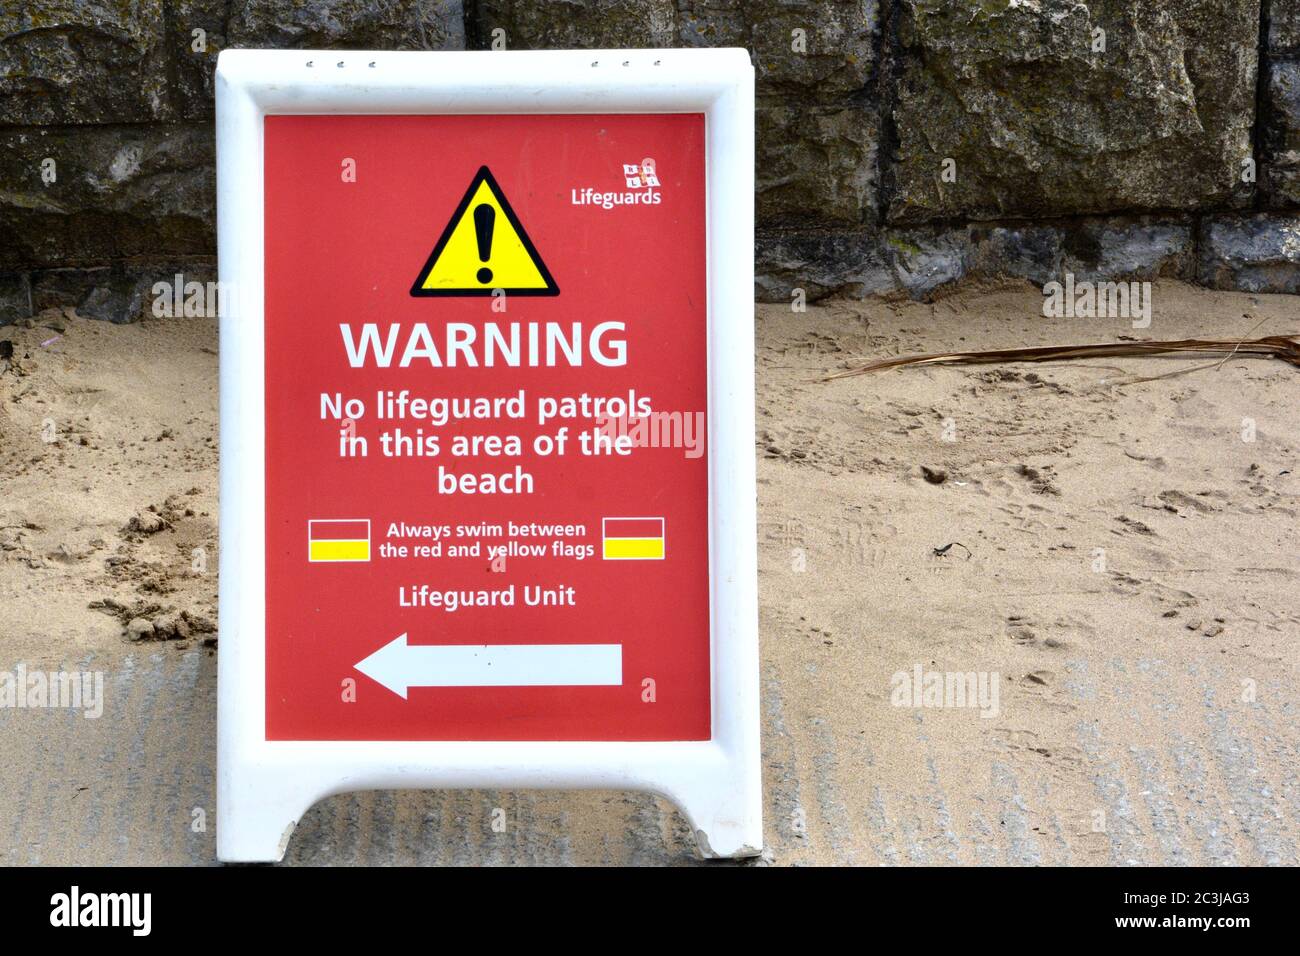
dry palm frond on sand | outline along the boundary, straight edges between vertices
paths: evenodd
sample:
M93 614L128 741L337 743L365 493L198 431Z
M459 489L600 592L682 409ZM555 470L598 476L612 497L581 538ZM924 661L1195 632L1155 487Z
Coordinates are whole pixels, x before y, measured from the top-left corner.
M1254 339L1229 340L1192 339L1161 341L1104 343L1088 345L1034 347L922 354L891 357L825 376L822 382L905 366L951 364L992 364L1010 362L1040 362L1079 358L1126 357L1181 353L1203 353L1224 354L1224 360L1235 355L1251 355L1279 359L1300 368L1300 334L1268 336Z

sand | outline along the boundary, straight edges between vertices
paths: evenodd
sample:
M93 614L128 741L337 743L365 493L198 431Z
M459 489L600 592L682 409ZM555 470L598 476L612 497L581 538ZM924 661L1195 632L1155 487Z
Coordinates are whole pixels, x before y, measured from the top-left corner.
M1129 359L1031 365L908 369L826 383L820 374L901 352L1162 338L1300 333L1300 303L1295 298L1217 293L1168 282L1155 286L1152 327L1135 330L1127 319L1043 319L1041 294L1025 286L968 289L932 304L876 301L808 308L759 306L757 432L767 862L786 863L1299 863L1300 653L1299 370L1274 361L1235 357L1215 367L1138 383L1125 381L1205 364L1205 358ZM159 830L178 823L120 803L174 784L176 813L211 804L211 707L216 614L217 442L215 321L188 318L115 326L47 312L31 326L0 329L16 348L0 365L0 670L93 660L114 674L144 665L185 674L201 703L165 717L181 749L133 727L153 704L136 692L91 736L42 712L0 713L0 768L11 778L54 742L71 752L67 784L26 768L26 792L46 799L0 798L0 849L14 862L210 862L210 833L182 846ZM522 794L466 798L384 794L334 798L309 813L290 850L290 862L685 862L690 852L680 820L658 800L610 795ZM931 706L898 690L917 670L983 680L984 706ZM478 817L504 803L520 832L497 847ZM116 735L145 741L98 762L78 753ZM88 807L121 823L112 838L85 824Z
M131 618L157 619L185 611L196 623L178 649L214 629L216 620L217 488L216 323L167 320L120 326L47 312L29 329L14 327L0 332L15 343L14 359L0 379L0 469L6 489L0 504L0 592L5 595L4 653L49 663L86 649L116 646Z

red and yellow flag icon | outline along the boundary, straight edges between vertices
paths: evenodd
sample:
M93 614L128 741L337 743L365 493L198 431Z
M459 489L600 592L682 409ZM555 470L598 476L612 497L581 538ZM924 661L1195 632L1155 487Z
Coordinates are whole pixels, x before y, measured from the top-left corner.
M665 523L662 517L603 518L603 558L607 560L663 560L665 556Z
M316 519L309 521L309 562L368 562L370 558L370 519Z

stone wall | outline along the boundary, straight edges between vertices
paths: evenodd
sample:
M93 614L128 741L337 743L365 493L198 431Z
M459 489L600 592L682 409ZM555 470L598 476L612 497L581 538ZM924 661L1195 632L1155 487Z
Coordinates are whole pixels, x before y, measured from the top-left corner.
M13 0L0 13L0 324L58 304L118 322L139 317L153 283L177 273L202 281L215 273L212 73L218 51L231 47L432 49L681 46L745 46L757 70L757 294L765 300L897 292L926 297L969 276L1010 275L1040 284L1069 271L1081 279L1176 276L1219 288L1300 293L1300 0L822 0Z

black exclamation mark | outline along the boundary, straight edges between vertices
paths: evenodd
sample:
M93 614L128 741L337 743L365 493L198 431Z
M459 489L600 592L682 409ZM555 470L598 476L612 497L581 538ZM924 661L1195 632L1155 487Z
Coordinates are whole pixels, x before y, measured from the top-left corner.
M489 262L496 213L494 208L486 203L481 203L475 208L473 213L478 253L481 262ZM491 269L485 266L477 271L477 280L485 285L493 279L493 273Z

